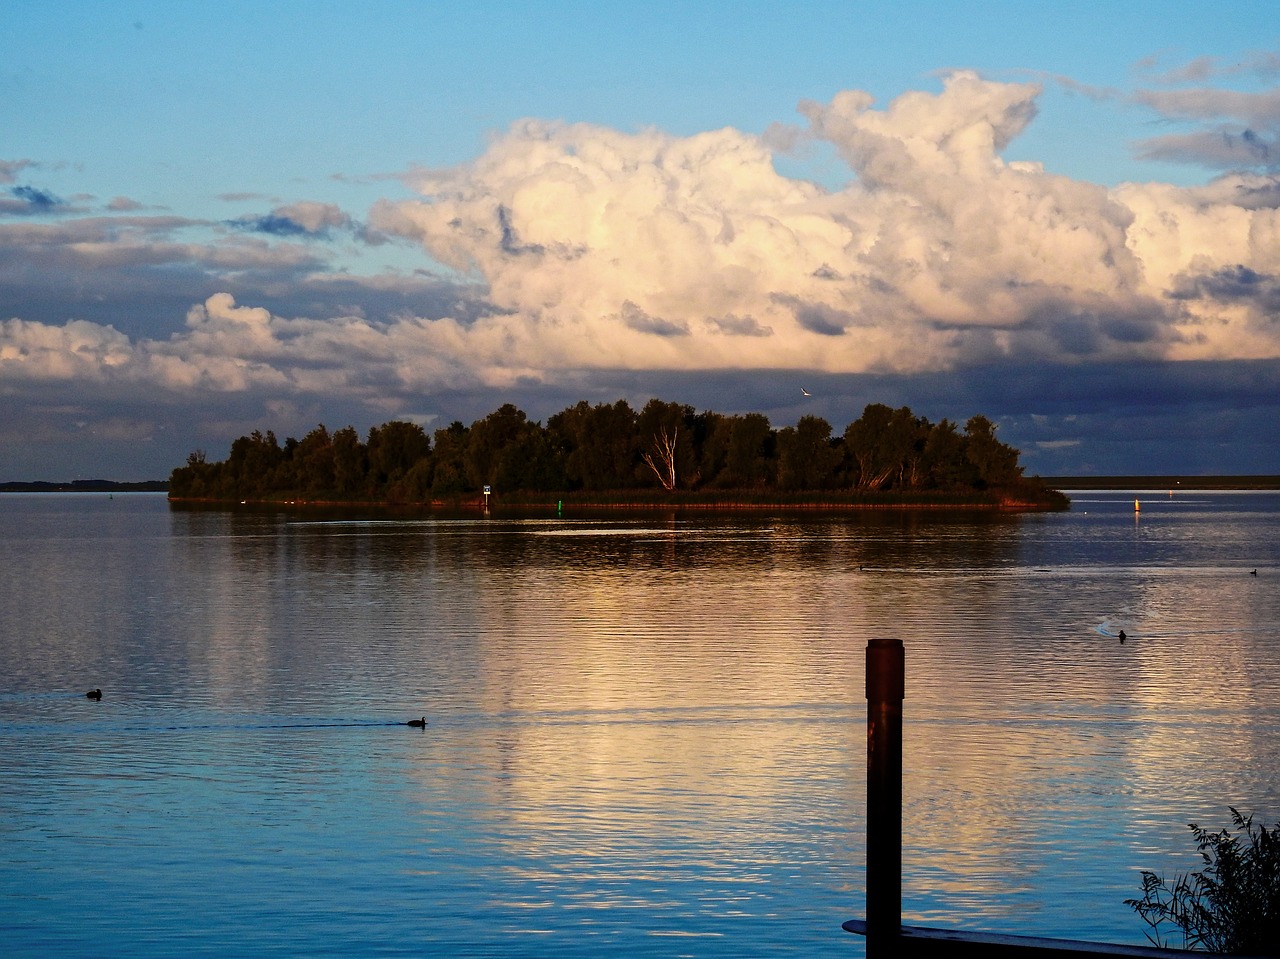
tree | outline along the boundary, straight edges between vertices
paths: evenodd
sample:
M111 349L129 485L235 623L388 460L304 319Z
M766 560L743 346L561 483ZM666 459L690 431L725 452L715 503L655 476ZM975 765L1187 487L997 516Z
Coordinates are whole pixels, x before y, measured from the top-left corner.
M795 491L827 489L833 485L840 454L831 440L832 426L824 419L811 415L804 415L793 428L786 428L778 432L778 483L783 489Z
M459 421L455 421L447 428L436 430L434 434L435 450L433 457L434 465L431 486L432 495L442 497L455 496L474 488L468 485L466 465L465 461L470 431Z
M265 435L256 429L250 436L237 438L232 444L225 471L228 483L234 495L245 497L255 497L263 495L273 489L276 471L283 459L283 453L273 432L269 430Z
M757 489L768 485L769 478L776 473L775 451L776 437L767 417L758 413L750 413L728 419L729 432L724 468L717 478L717 485L727 488Z
M666 402L653 397L643 408L638 417L638 429L642 446L641 459L666 490L672 491L679 485L691 487L696 485L700 477L692 441L694 433L694 409L688 405Z
M924 487L927 477L927 471L925 467L925 451L932 426L926 418L916 416L905 406L895 411L891 423L891 437L888 441L894 445L901 462L897 479L897 487L907 490L916 490Z
M734 424L736 417L728 416L708 411L699 415L705 427L705 434L699 446L699 471L702 478L703 485L715 488L726 488L734 485L728 470L729 454Z
M335 487L335 465L332 438L324 425L320 424L300 441L293 445L290 458L294 477L294 486L298 491L312 494L333 492ZM286 448L290 445L287 441Z
M980 414L971 417L965 424L965 456L977 472L977 485L984 487L1000 487L1014 485L1021 479L1023 470L1018 464L1019 454L1017 450L999 441L996 437L996 426L986 417Z
M668 425L661 424L653 438L650 450L642 453L642 459L654 473L663 487L669 491L675 490L677 483L677 445L679 437L679 426L672 426L668 433Z
M196 450L189 454L185 465L172 470L169 482L169 494L175 497L196 499L224 495L220 487L222 463L211 464L207 462L205 450Z
M365 445L350 425L331 434L322 423L301 439L287 438L282 449L273 432L257 431L234 441L226 463L208 463L200 450L171 474L171 494L176 497L251 498L308 496L419 502L429 497L456 497L490 484L501 491L596 491L633 489L658 482L666 490L710 488L763 491L774 487L793 492L839 488L967 491L994 488L1002 501L1039 503L1051 498L1041 482L1023 478L1018 451L997 440L995 424L981 414L968 419L962 435L949 419L934 426L907 408L872 404L836 438L829 423L816 416L803 416L795 426L775 431L764 414L726 415L652 397L638 414L624 400L591 406L584 400L551 417L545 428L509 402L468 427L457 421L429 436L414 422L392 421L370 429Z
M332 449L335 492L341 495L356 495L362 490L366 482L368 470L367 450L354 427L348 426L335 432L332 438Z
M894 485L912 487L919 485L918 467L928 421L918 420L907 406L894 410L883 404L870 404L864 408L862 416L847 427L844 434L845 445L856 466L856 488L875 491Z
M972 486L977 475L964 455L963 439L954 423L945 418L929 429L924 448L922 462L926 486L936 489L954 489Z
M552 447L562 457L566 486L594 491L627 488L634 485L639 458L636 415L627 402L621 399L612 404L598 404L593 407L584 400L548 419L547 430Z
M385 488L402 478L418 461L431 453L430 441L419 424L402 421L391 421L380 427L370 428L367 449L371 478L379 486Z
M528 421L523 411L508 403L471 426L464 460L470 485L474 488L493 485L501 489L543 489L559 471L550 463L551 450L540 424Z
M422 503L430 499L434 467L432 457L422 457L405 472L399 474L397 479L389 484L385 493L385 498L388 503L399 504Z

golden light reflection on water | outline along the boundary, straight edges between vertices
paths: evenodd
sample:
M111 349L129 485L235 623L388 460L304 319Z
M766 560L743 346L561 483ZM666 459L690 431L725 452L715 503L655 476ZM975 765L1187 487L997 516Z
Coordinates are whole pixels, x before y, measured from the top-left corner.
M1248 666L1234 653L1203 662L1202 640L1213 626L1162 608L1154 591L1165 585L1185 603L1221 609L1222 593L1216 585L1161 584L1162 571L1130 570L1127 583L1066 569L1047 576L1022 564L1006 528L995 526L976 563L940 548L922 570L920 543L895 556L879 538L819 539L806 530L738 532L718 538L649 529L584 531L565 538L592 542L591 550L564 549L556 562L515 563L488 569L487 604L478 621L482 649L480 714L510 716L491 804L509 822L524 852L555 866L530 877L554 887L565 879L566 859L589 869L604 859L633 879L653 878L611 843L619 836L645 836L644 848L686 850L688 869L728 859L734 836L769 843L767 823L803 821L797 796L817 768L846 779L849 802L834 811L855 834L861 813L861 657L866 638L898 634L907 639L911 664L906 825L909 890L921 919L960 914L1019 920L1058 867L1073 876L1061 903L1078 898L1082 878L1116 884L1114 856L1124 856L1126 811L1138 800L1157 804L1188 750L1187 733L1175 717L1188 696L1228 692ZM1259 766L1248 736L1223 741L1195 730L1217 762L1246 773ZM1105 629L1123 620L1132 639L1122 647ZM1194 637L1190 658L1178 655L1178 628Z
M1220 822L1227 802L1248 806L1270 821L1280 806L1273 769L1280 768L1280 603L1266 578L1243 574L1225 546L1201 542L1152 509L1138 523L1082 514L1049 517L916 515L374 522L175 515L176 535L146 596L123 577L105 575L84 588L103 630L24 604L33 632L68 661L88 651L119 670L115 696L213 714L405 719L427 713L427 731L349 740L332 756L328 739L304 749L279 736L266 752L299 783L361 768L361 802L373 810L390 795L414 810L405 841L415 877L436 877L468 915L521 913L510 934L552 936L567 923L613 935L628 920L652 937L713 938L726 921L746 917L784 929L810 901L852 917L861 911L865 738L862 668L868 639L895 635L907 644L904 909L917 920L1139 941L1142 933L1121 901L1137 891L1136 868L1165 866L1186 845L1185 821ZM34 644L7 650L18 675L55 675ZM1263 549L1276 538L1216 523L1216 534ZM234 769L248 783L257 768Z
M923 634L909 651L908 715L922 720L908 725L905 835L916 838L905 853L916 900L933 905L912 912L923 922L958 912L986 916L999 928L1013 929L1033 915L1089 901L1091 887L1116 890L1111 903L1136 894L1138 868L1193 868L1199 860L1169 853L1186 847L1185 821L1225 822L1226 804L1245 802L1273 810L1278 806L1271 770L1277 758L1277 628L1261 612L1252 582L1237 569L1132 568L1125 570L1059 570L1047 595L1037 596L995 573L988 581L1004 593L971 598L964 584L955 584L960 608L982 610L983 622L952 616L945 636ZM1047 916L1055 935L1081 935L1067 924ZM1044 888L1054 889L1061 902L1045 902Z

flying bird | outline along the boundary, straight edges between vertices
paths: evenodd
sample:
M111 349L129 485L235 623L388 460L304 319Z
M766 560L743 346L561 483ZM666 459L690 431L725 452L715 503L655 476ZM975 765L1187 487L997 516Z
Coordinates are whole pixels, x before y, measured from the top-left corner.
M812 396L811 395L811 393L806 389L802 387L801 390L802 394L806 397Z

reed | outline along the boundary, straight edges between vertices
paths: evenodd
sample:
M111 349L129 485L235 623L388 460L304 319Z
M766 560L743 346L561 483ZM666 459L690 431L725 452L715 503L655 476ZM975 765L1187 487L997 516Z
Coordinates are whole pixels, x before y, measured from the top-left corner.
M1270 828L1254 825L1252 816L1244 816L1229 806L1234 827L1212 832L1189 823L1206 868L1177 876L1172 883L1149 870L1142 870L1142 898L1124 900L1151 928L1146 937L1159 948L1167 945L1166 931L1181 933L1183 948L1223 953L1280 956L1280 822Z

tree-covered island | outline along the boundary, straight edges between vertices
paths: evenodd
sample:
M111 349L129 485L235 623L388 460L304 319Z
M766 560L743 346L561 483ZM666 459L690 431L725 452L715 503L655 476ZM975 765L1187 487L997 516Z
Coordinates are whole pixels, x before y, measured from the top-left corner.
M510 403L466 427L458 421L429 435L417 424L396 420L371 428L364 442L352 426L331 432L321 424L300 440L257 431L233 441L227 460L213 463L199 450L171 474L168 496L175 500L463 505L482 502L487 488L496 504L529 505L560 502L604 506L824 506L927 505L1062 509L1068 499L1037 478L1023 476L1019 451L997 439L995 425L983 415L971 416L962 429L947 419L935 424L908 409L872 404L838 436L826 419L806 414L795 425L775 430L762 413L724 415L654 398L637 412L625 400L592 406L585 400L550 417L544 427Z

